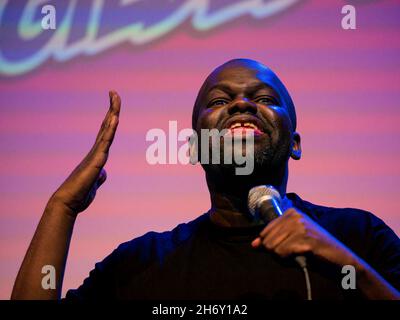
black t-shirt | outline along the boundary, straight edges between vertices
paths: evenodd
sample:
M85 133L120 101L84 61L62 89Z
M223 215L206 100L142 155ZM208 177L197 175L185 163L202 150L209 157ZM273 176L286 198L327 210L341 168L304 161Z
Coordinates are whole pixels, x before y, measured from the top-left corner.
M101 262L97 263L89 276L78 289L67 291L66 300L107 299L236 299L240 298L257 299L306 299L306 288L303 272L292 259L283 259L261 247L254 250L250 245L264 226L258 226L234 228L218 226L211 222L209 214L205 213L190 222L181 224L170 231L159 233L151 232L122 244ZM291 200L293 206L309 216L364 260L397 289L400 290L400 240L392 230L381 220L372 214L363 210L348 208L333 208L315 205L303 200L294 193L288 193L287 198ZM342 279L346 274L341 273L341 268L309 256L308 260L313 299L358 299L363 297L359 291L350 289L344 290L341 285Z

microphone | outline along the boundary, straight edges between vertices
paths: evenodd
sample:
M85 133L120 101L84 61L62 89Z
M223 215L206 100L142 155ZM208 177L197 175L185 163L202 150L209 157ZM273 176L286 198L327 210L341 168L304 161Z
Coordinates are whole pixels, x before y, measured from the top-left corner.
M249 191L248 200L248 208L253 217L258 221L262 221L266 223L266 224L275 219L279 217L283 214L281 207L281 197L279 193L273 186L269 185L262 185L254 187ZM311 289L307 267L307 262L306 257L302 255L295 256L295 260L299 266L303 269L305 275L307 290L307 296L308 300L311 300Z
M277 218L283 214L280 207L281 199L279 192L273 187L269 185L262 185L254 187L249 191L248 200L248 207L250 212L254 218L258 221L262 221L268 223L274 219Z

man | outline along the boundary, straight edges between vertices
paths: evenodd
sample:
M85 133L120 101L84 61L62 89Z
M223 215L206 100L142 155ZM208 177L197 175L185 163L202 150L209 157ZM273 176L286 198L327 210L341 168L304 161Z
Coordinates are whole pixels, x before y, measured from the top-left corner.
M294 262L294 255L307 255L313 299L344 299L349 298L400 299L400 240L391 229L371 213L356 209L337 209L314 205L301 199L294 193L286 193L289 159L301 159L300 135L296 131L296 117L293 103L284 85L272 71L258 62L246 59L234 59L220 66L209 75L199 92L193 111L193 129L198 133L201 129L236 130L246 131L251 127L254 137L254 171L248 175L235 175L236 164L203 164L211 200L211 209L191 222L178 225L174 230L162 233L149 232L143 236L122 244L92 270L90 275L78 289L68 291L66 299L224 299L237 298L306 299L306 292L302 270ZM106 179L104 167L117 126L121 102L116 92L110 92L110 108L104 120L94 145L87 156L53 195L47 205L17 277L12 296L16 299L60 299L62 281L71 234L77 215L88 207L95 195L97 189ZM274 186L283 198L284 214L266 225L252 218L247 207L248 192L252 187L266 184ZM43 290L41 285L43 265L53 265L57 271L56 290ZM346 290L342 285L342 266L352 266L355 271L356 288Z

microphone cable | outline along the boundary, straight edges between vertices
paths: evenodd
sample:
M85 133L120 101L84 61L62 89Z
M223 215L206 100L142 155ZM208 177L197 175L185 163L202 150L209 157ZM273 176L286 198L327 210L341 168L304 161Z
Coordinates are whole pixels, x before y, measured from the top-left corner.
M248 199L248 205L249 211L254 218L258 220L261 220L267 223L283 215L282 210L280 206L281 202L281 198L279 193L273 186L267 185L261 185L252 188L249 192ZM295 257L295 260L302 270L304 274L306 289L307 296L307 300L312 300L312 294L310 278L307 266L307 261L305 256L300 255Z
M295 260L299 266L300 266L303 271L305 280L307 296L307 300L311 301L312 299L312 292L310 279L308 270L307 265L307 261L305 257L303 256L297 256L296 255Z

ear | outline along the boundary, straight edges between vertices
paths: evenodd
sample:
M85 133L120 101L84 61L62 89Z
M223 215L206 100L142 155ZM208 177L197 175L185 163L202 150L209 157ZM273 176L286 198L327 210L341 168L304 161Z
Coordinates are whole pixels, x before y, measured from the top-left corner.
M299 160L301 157L302 152L301 145L301 139L299 133L295 132L293 134L293 143L291 155L291 158L295 160Z

